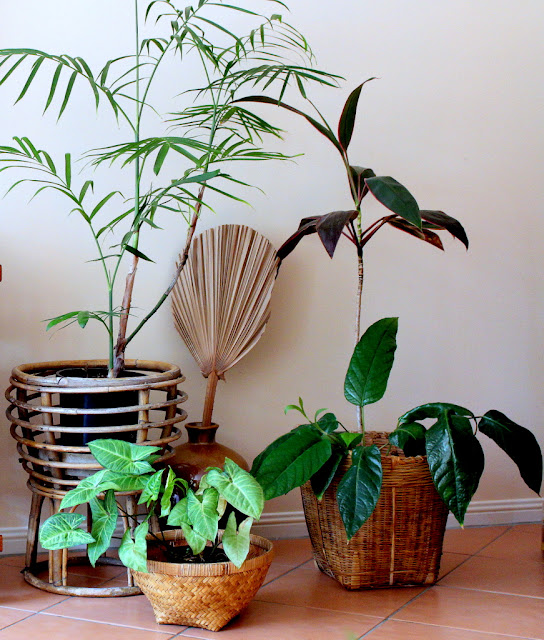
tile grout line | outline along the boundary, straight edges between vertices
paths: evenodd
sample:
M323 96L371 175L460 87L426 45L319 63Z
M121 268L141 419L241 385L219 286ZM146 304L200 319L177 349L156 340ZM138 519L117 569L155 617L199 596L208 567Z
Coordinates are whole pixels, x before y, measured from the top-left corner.
M379 628L392 619L392 617L426 593L435 587L438 586L440 581L456 569L473 558L484 549L491 544L499 539L511 530L513 528L511 524L507 529L500 534L477 551L471 554L459 554L468 556L458 565L443 576L434 584L426 588L396 610L392 612L385 618L371 629L366 632L356 640L361 640L377 629Z

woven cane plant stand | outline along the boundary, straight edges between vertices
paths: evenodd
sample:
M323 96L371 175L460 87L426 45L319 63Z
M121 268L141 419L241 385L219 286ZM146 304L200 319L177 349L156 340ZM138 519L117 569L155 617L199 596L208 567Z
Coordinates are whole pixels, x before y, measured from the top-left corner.
M129 378L96 378L66 377L56 373L71 368L107 368L107 361L91 361L68 361L27 364L14 368L6 394L9 405L6 414L11 423L11 434L17 442L17 449L23 468L29 475L27 485L32 493L32 498L27 538L26 565L23 573L25 580L34 586L55 593L70 595L101 597L133 595L141 592L134 584L131 574L127 571L127 586L86 588L71 585L67 567L88 562L85 557L69 556L67 550L49 551L48 561L37 563L38 537L42 508L46 500L50 505L52 513L57 513L62 499L82 478L102 468L93 457L88 446L67 445L74 436L81 439L92 429L75 426L69 417L80 415L102 416L102 424L108 424L109 418L115 426L92 426L93 437L115 437L119 434L132 434L132 442L160 447L164 458L171 453L170 445L182 435L178 424L186 419L186 412L177 406L188 398L177 386L185 379L178 368L166 363L152 361L128 360L126 366ZM86 409L61 406L60 398L77 394L112 394L133 391L138 402L131 406ZM138 492L116 493L118 501L124 502L124 511L132 516L137 513ZM132 423L119 425L119 414L125 414ZM115 557L106 557L101 562L107 564L120 564ZM124 528L134 527L127 516L122 516ZM48 580L38 576L48 569Z
M405 457L402 451L394 448L393 455L382 455L383 479L382 491L375 511L353 538L348 542L336 501L336 491L339 481L350 465L349 458L341 464L336 476L320 502L316 498L309 482L301 488L305 517L313 548L314 559L319 569L336 580L347 589L353 589L434 584L438 578L443 540L448 511L435 489L428 467L426 457ZM366 434L366 444L384 445L387 441L388 433L370 432Z
M207 563L171 563L147 560L148 573L133 571L134 579L152 605L157 623L184 625L218 631L243 610L251 601L264 581L274 555L272 542L259 536L250 535L250 551L246 560L239 569L231 562ZM183 533L179 530L164 531L165 538L175 544L184 544Z

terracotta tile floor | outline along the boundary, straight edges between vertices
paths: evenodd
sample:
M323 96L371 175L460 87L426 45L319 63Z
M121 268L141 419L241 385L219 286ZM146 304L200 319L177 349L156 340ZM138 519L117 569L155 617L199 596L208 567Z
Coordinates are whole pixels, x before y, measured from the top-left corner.
M104 599L57 596L28 586L20 576L21 556L0 557L0 640L131 640L167 640L171 638L222 638L234 640L434 640L505 640L509 639L544 640L544 565L540 548L541 525L525 525L473 528L446 531L440 583L432 587L349 592L314 568L309 541L305 539L276 541L276 557L265 584L247 610L218 634L198 629L156 624L150 606L144 596ZM109 567L94 576L83 568L77 568L79 585L121 584L121 569Z

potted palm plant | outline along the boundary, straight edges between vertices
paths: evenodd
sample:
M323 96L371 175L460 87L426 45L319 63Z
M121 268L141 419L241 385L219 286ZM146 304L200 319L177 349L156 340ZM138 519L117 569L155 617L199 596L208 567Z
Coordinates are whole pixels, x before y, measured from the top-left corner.
M212 208L208 194L239 200L238 189L246 184L223 169L230 162L284 159L285 155L263 148L263 138L280 136L280 129L231 101L251 86L276 88L280 97L290 86L304 95L306 82L334 83L332 76L312 68L312 52L304 37L277 14L258 12L256 3L243 0L227 4L204 0L182 9L175 0L134 0L134 51L106 62L98 71L81 56L49 53L34 48L0 49L0 86L7 87L18 77L22 79L15 101L25 100L38 77L45 81L44 111L57 109L59 119L73 106L74 86L83 85L96 107L108 111L117 141L119 126L127 137L122 143L108 144L83 154L85 165L81 173L75 171L75 160L69 152L59 159L26 136L15 136L12 143L0 146L0 170L19 173L9 191L22 185L33 186L35 196L45 191L59 194L87 231L97 249L96 263L107 288L104 306L66 311L49 320L47 328L100 323L107 339L107 357L99 360L46 362L14 367L8 392L9 412L26 470L36 482L29 535L34 535L44 495L59 497L96 463L89 461L88 440L109 435L140 443L160 441L164 449L179 436L178 424L187 414L176 406L187 397L177 387L184 380L178 366L147 360L125 360L126 348L165 301L185 266L195 231L203 212ZM150 260L144 245L144 233L158 229L163 214L180 216L187 226L187 237L170 284L140 317L133 299L135 280L140 262ZM131 193L101 192L89 170L107 165L130 173ZM154 98L164 97L156 78L168 71L172 74L174 99L169 113L163 116ZM184 85L184 68L201 72L196 84ZM45 457L52 477L39 471ZM35 558L35 541L28 539L33 549L28 558ZM156 134L144 138L144 126ZM126 267L125 287L118 286ZM272 0L275 8L285 4Z
M346 235L356 249L358 281L356 297L355 348L345 377L345 398L357 407L357 431L353 432L340 425L333 414L320 410L310 420L301 401L286 408L298 410L308 422L273 442L253 463L252 472L263 486L267 500L301 485L305 514L317 566L349 589L410 584L428 584L437 580L447 514L450 509L461 524L484 467L483 452L475 434L479 431L492 438L516 463L528 487L539 492L542 474L542 455L533 434L494 409L478 418L468 409L449 403L429 403L403 414L392 434L368 431L364 422L364 407L383 398L396 349L397 318L387 318L374 323L360 339L361 310L364 276L364 251L367 243L385 226L395 228L440 249L444 248L438 232L447 231L468 248L468 239L460 222L441 211L422 210L411 193L391 176L377 176L373 170L353 164L348 155L361 91L368 80L352 91L343 108L336 134L317 109L315 118L281 101L277 103L264 96L249 96L242 101L277 105L303 117L337 149L345 168L353 209L303 218L297 230L277 252L284 260L306 234L317 233L331 259L341 237ZM361 203L370 193L390 212L365 226ZM425 420L436 421L427 430Z
M142 447L119 440L101 439L90 443L91 451L103 469L84 479L63 497L60 507L71 511L56 513L45 522L40 531L40 541L46 549L57 550L86 543L92 565L109 547L120 513L127 526L118 551L121 562L131 570L137 583L150 601L158 623L196 626L217 631L247 606L263 582L273 557L272 543L250 533L252 523L260 517L264 503L262 488L252 476L228 458L224 469L210 468L202 479L198 491L191 490L185 480L176 477L171 468L156 469L152 466L159 448L150 446ZM139 501L144 513L129 513L116 494L130 489L141 492ZM81 504L89 504L92 515L92 526L89 531L79 527L85 517L72 511ZM224 530L217 529L219 521L228 505L246 516L238 525L232 511ZM164 529L164 521L173 528Z

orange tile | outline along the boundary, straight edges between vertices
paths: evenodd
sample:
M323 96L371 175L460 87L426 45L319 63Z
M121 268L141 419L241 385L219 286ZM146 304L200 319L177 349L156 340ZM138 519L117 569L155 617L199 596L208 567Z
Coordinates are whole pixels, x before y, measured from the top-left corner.
M26 567L25 566L25 555L11 555L7 556L0 556L0 566L5 564L6 565L14 566L22 568ZM48 556L47 552L42 554L38 554L38 561L47 560Z
M33 611L35 612L40 611L64 600L67 596L54 594L38 589L25 582L19 567L15 567L8 565L3 565L0 574L0 602L2 606Z
M363 613L370 616L385 617L389 615L421 592L423 588L419 587L350 591L345 589L333 579L325 575L315 568L312 563L308 563L262 587L256 596L256 600L301 607L307 607L332 611L341 611L351 613Z
M313 558L312 548L310 539L306 537L307 538L288 539L273 541L275 555L273 563L295 566L299 565Z
M455 629L445 627L415 623L401 622L392 620L386 622L365 636L365 640L391 640L398 638L404 640L507 640L507 636L480 632Z
M446 552L442 554L440 566L439 579L443 578L445 576L465 561L472 556L462 554Z
M394 619L410 622L416 622L453 628L514 636L523 638L544 639L544 627L542 623L544 616L544 599L529 597L525 597L450 587L444 587L439 585L428 590L393 616Z
M268 584L268 583L293 570L292 566L285 564L280 564L273 562L267 573L265 580L263 584Z
M544 598L544 563L517 561L515 563L505 562L504 559L481 556L474 556L441 580L440 585L452 586L542 598Z
M180 634L180 638L191 638L210 639L219 638L227 640L345 640L351 638L358 638L378 623L379 619L351 613L341 613L253 601L248 608L221 630L219 634L202 629L190 628Z
M479 555L499 558L510 559L516 558L521 560L534 561L541 563L544 557L541 549L542 539L542 524L533 524L517 525L482 550Z
M24 611L16 609L7 608L2 606L0 609L0 629L4 628L17 622L27 617L34 615L34 613L30 611Z
M161 633L142 630L79 620L68 620L63 618L42 614L38 614L0 631L0 640L21 640L27 638L34 640L75 640L97 640L97 638L106 638L110 640L167 640L172 637L172 633L168 631Z
M509 526L495 526L491 527L467 527L463 529L459 528L446 530L444 540L444 551L471 555L476 553L503 534L508 531Z
M105 623L147 630L169 632L174 635L186 627L175 625L160 625L156 622L152 608L146 597L142 596L103 598L72 597L47 610L47 614L96 622Z

